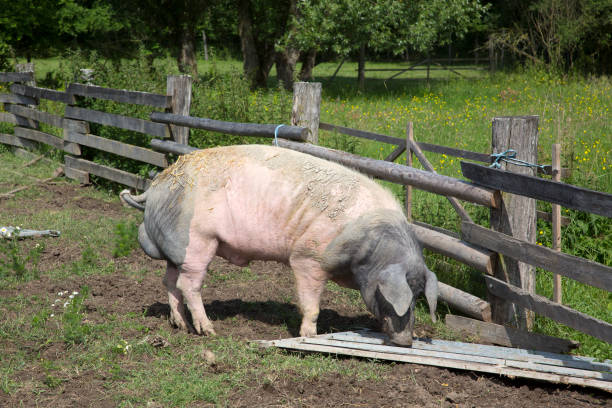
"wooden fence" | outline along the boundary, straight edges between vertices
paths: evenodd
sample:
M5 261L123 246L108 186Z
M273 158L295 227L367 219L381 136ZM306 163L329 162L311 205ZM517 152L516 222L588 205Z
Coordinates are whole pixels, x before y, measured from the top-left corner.
M91 85L71 84L62 92L23 84L34 79L30 73L0 73L0 82L14 82L8 94L0 94L6 112L0 112L0 121L14 124L14 134L0 134L0 142L21 149L36 149L40 142L65 152L65 174L86 183L90 174L141 190L149 187L150 179L80 158L82 145L164 168L169 165L165 153L184 154L196 149L187 145L189 127L245 136L272 137L278 134L278 145L344 164L377 178L447 196L462 220L460 237L446 230L415 222L415 229L419 239L426 248L458 260L484 273L491 304L441 283L440 288L441 298L465 313L485 321L495 320L504 323L505 316L495 311L513 304L531 310L606 341L612 343L612 325L535 294L533 288L522 287L508 278L508 264L513 260L537 266L567 277L612 292L612 268L535 245L524 238L486 229L474 224L458 200L464 200L491 208L492 215L505 211L510 203L509 193L547 201L563 206L612 217L612 196L528 175L521 175L462 161L462 172L469 182L437 174L422 152L427 151L484 163L491 162L491 155L414 141L411 123L404 139L323 123L310 130L304 127L231 123L189 116L192 83L184 77L168 77L167 95L105 88ZM307 139L317 141L315 133L318 129L337 132L397 146L385 160L376 160L300 142ZM79 97L98 98L117 102L150 106L155 109L147 120L87 109L75 105ZM100 137L90 133L89 123L121 128L153 136L150 149ZM318 102L316 97L305 98L295 94L292 123L304 123L301 114L318 115L318 108L294 108L305 100ZM64 103L66 107L64 116L43 112L36 108L40 98ZM406 152L409 164L414 154L426 171L392 162ZM61 128L63 139L38 130L38 122ZM548 174L559 174L549 166L541 170Z

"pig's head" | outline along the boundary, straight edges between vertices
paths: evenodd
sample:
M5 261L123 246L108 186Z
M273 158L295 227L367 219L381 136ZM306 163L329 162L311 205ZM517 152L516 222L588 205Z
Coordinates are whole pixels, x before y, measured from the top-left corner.
M398 263L390 264L376 272L370 273L367 280L367 284L361 287L362 296L368 308L381 322L383 331L388 335L391 343L402 346L411 346L415 317L414 313L416 298L423 293L427 299L432 320L435 321L435 315L438 293L438 282L434 273L430 271L419 258Z

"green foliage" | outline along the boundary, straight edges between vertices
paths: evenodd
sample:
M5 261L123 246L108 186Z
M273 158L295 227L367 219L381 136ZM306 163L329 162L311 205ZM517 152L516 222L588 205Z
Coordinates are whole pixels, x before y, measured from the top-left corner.
M364 2L357 0L344 0L329 2L314 0L307 0L299 3L301 15L299 23L300 27L296 40L302 49L330 50L337 54L346 56L364 44L371 50L380 51L390 51L396 54L402 53L408 48L423 52L429 52L437 46L448 44L454 38L461 38L478 23L489 7L482 5L479 0L455 0L451 1L441 0L410 2L399 0L389 0L370 2Z
M41 255L45 248L44 243L37 243L32 249L24 249L24 241L20 241L15 237L5 238L0 235L0 279L5 279L10 278L18 280L23 280L38 276L39 273L37 268Z
M121 221L116 224L114 231L115 240L114 241L113 257L115 258L128 256L132 251L134 249L138 247L138 226L136 222L132 221L126 222Z
M89 288L86 286L82 286L80 290L68 303L61 317L63 328L62 338L65 343L71 345L81 344L85 342L87 338L91 333L91 327L82 321L85 314L84 301L89 297Z

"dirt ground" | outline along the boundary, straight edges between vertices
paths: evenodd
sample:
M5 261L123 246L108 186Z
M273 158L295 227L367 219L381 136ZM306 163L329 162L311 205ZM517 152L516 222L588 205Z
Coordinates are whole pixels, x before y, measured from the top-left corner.
M481 373L410 364L378 362L389 365L383 381L360 381L348 376L332 375L315 380L297 381L294 373L288 372L263 385L255 379L248 392L232 394L227 405L239 407L269 406L366 407L540 407L567 407L612 406L611 394L592 389L490 375ZM222 277L241 274L241 269L216 258L211 268L213 272L203 291L205 306L218 334L246 340L286 338L297 336L299 321L298 312L293 302L293 279L288 267L273 263L255 262L250 266L254 279L226 279ZM57 282L43 275L39 280L32 281L15 290L0 291L0 296L13 296L17 294L52 296L57 292L87 285L92 292L86 302L86 319L98 323L111 313L146 313L146 324L153 332L168 325L169 308L165 291L158 277L153 272L164 268L163 262L151 260L138 248L130 256L117 260L127 267L135 265L150 272L143 276L116 274L72 278ZM67 184L45 185L48 194L22 207L9 211L32 212L44 208L66 209L66 205L89 209L94 217L116 216L123 211L119 203L109 203L90 198L78 198L82 187ZM330 291L326 291L321 306L322 311L319 320L319 333L341 331L360 327L379 329L376 321L360 307L338 301ZM78 381L66 385L59 404L59 397L50 397L47 406L114 406L113 400L105 399L105 379L102 373L90 372L81 374ZM40 263L43 269L74 261L81 256L77 248L60 248L49 239ZM42 358L52 359L64 352L62 345L54 344L40 351ZM0 406L12 406L24 396L10 396L0 391ZM18 373L19 379L41 377L41 373L24 370ZM430 328L419 326L416 334L428 334ZM0 211L8 211L5 202L0 202ZM4 349L1 353L11 353L19 351ZM288 315L296 316L286 325ZM29 348L26 344L18 346L22 350ZM10 313L1 319L11 319Z

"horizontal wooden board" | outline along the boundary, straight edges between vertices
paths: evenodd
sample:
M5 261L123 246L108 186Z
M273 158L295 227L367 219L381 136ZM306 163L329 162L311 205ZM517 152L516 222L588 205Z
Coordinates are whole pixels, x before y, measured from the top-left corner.
M38 148L38 144L30 140L21 138L17 136L9 134L0 133L0 143L9 145L17 147L24 148L32 150Z
M480 185L536 199L558 204L564 207L592 213L612 218L612 195L606 193L590 190L567 184L531 176L518 174L471 163L461 162L462 171L464 176Z
M66 151L68 153L76 155L80 155L81 153L80 147L74 143L67 142L63 139L47 133L31 129L19 127L16 127L14 131L16 136L32 140L49 145L60 150Z
M136 118L115 114L71 106L67 106L65 114L66 117L120 128L163 138L170 138L170 132L167 125Z
M493 277L485 275L486 283L490 293L496 296L510 301L533 311L538 314L545 316L565 325L605 341L612 344L612 324L606 322L575 310L561 304L553 302L542 296L531 294L522 289L506 283Z
M440 154L444 154L448 156L463 158L467 159L486 163L490 163L491 159L491 155L480 153L459 149L443 146L421 142L417 142L418 146L423 150Z
M538 219L546 221L552 223L552 214L547 212L536 210L536 215ZM571 220L570 218L563 216L561 218L561 224L562 226L566 226L570 224Z
M90 182L89 177L89 173L69 167L70 166L64 166L64 173L66 177L75 180L82 184L89 184Z
M34 72L0 72L0 82L25 82L34 80Z
M481 341L509 347L514 347L545 351L557 353L567 353L579 346L579 343L573 341L515 329L494 323L484 322L466 317L447 314L445 318L446 325L456 331L462 331L476 337ZM585 364L583 364L576 368L584 368Z
M104 178L139 190L146 190L150 185L151 180L142 177L128 172L102 165L86 160L74 158L69 156L65 156L65 162L66 166Z
M49 89L30 86L19 84L14 84L9 87L12 93L18 94L27 96L35 98L41 98L55 101L60 102L67 104L74 104L75 100L73 95L63 92Z
M369 140L373 140L381 142L398 146L404 146L405 148L406 143L405 139L398 138L366 131L354 129L346 127L320 122L319 124L319 128L324 130L331 131L335 131L339 133L361 138L364 138Z
M0 94L0 103L22 104L27 105L36 105L37 101L34 99L23 95L13 94Z
M168 113L157 112L153 112L150 116L153 121L192 128L208 130L221 133L244 136L261 137L266 137L270 138L274 137L276 132L277 137L287 139L302 141L306 141L309 130L303 127L286 125L261 124L230 122L215 120L204 118L186 116Z
M37 124L35 121L19 116L6 112L0 112L0 122L4 122L24 127L36 128Z
M612 292L612 268L592 261L559 252L549 248L529 243L495 231L465 221L462 225L462 240L475 244L518 260L570 278Z
M148 149L97 136L90 134L83 134L67 130L64 134L65 139L71 142L109 152L117 155L162 167L167 167L168 165L165 155Z
M90 85L71 83L67 89L67 93L81 96L132 104L153 106L158 108L165 109L171 107L172 97L170 96L138 91L121 90Z
M18 105L7 105L7 111L19 116L23 117L47 124L53 126L62 128L64 118L61 116L52 114L27 107Z

